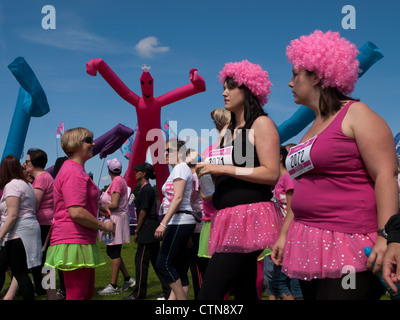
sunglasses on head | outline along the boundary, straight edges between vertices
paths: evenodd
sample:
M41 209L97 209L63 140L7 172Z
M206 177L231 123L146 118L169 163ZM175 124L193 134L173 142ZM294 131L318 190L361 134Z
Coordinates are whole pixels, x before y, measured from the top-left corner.
M91 137L87 137L83 139L82 142L89 143L87 144L92 144L93 142L93 138Z

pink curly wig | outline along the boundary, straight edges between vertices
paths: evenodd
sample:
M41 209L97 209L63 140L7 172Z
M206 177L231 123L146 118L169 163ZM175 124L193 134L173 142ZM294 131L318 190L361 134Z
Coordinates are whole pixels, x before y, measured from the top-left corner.
M267 97L271 92L270 88L272 85L267 72L262 69L260 65L254 64L246 60L239 62L232 62L226 63L224 67L220 73L220 77L219 79L221 83L225 82L226 77L230 77L234 79L238 86L245 85L253 94L258 100L261 106L267 103L268 100Z
M358 81L359 63L357 59L358 51L355 45L350 42L345 38L341 38L338 32L329 31L324 33L318 29L308 36L302 36L298 39L292 40L286 48L286 54L293 65L296 69L302 67L307 70L315 72L320 79L323 87L335 87L341 92L345 94L350 94L354 89L354 84Z

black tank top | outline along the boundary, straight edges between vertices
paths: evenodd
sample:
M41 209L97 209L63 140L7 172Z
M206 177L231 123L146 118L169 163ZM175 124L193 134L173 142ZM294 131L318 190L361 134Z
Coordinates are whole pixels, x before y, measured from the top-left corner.
M272 187L269 185L249 182L233 177L225 175L216 177L215 192L212 199L214 207L218 210L242 204L246 204L269 201L272 197ZM241 130L241 133L229 144L224 147L233 146L232 155L232 161L234 166L252 168L260 166L259 160L257 154L256 148L249 140L249 135L250 130ZM223 137L219 146L219 149L223 149L224 139Z

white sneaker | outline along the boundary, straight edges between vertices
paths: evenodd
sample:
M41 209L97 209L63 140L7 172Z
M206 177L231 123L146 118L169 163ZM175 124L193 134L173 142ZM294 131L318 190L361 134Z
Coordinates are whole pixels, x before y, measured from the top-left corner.
M123 284L122 289L121 287L121 292L125 292L126 291L130 288L134 286L136 283L135 279L131 277L130 278L128 281L124 281Z
M111 284L109 284L102 290L98 291L99 296L100 295L104 295L117 294L120 292L118 288L114 288Z

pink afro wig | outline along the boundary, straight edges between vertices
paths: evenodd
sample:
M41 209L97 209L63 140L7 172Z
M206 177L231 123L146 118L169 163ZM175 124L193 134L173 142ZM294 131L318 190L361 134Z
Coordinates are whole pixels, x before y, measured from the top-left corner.
M245 85L253 94L258 100L261 106L267 103L268 100L267 97L271 92L270 88L272 85L267 72L262 69L260 65L254 64L246 60L239 62L232 62L226 63L224 67L220 73L220 77L219 79L221 83L225 82L226 77L230 77L234 79L238 86Z
M315 72L321 80L322 87L335 87L341 92L345 94L350 94L354 89L354 84L358 81L359 63L357 56L359 52L354 44L345 39L340 37L339 33L330 31L324 33L320 30L316 30L311 34L307 36L302 36L298 39L292 40L286 49L286 53L290 61L296 69L302 67L309 71Z

